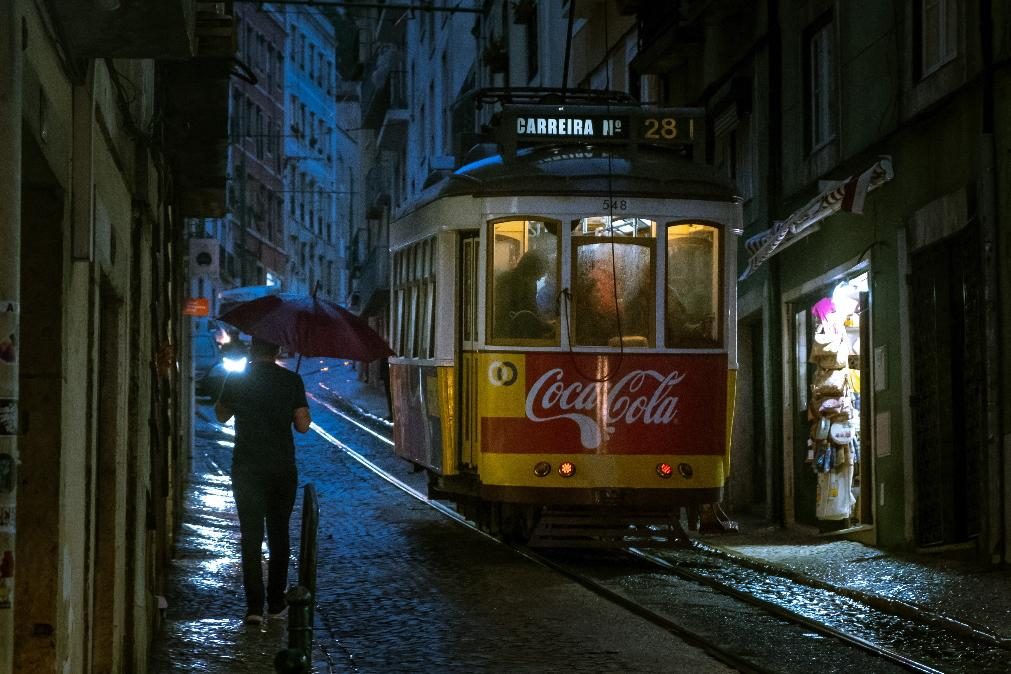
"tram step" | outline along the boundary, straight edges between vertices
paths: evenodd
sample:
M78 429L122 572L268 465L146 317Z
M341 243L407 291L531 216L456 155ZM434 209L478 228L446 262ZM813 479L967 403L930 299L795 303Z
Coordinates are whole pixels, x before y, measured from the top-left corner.
M678 521L671 514L613 513L603 513L568 511L546 511L542 515L528 543L529 547L556 548L620 548L629 547L662 548L683 547L690 544L690 540Z

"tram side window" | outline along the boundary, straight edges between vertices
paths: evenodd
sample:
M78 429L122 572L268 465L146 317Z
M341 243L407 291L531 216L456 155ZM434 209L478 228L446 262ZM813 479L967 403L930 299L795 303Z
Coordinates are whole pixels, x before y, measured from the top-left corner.
M580 219L575 224L572 237L573 255L573 283L572 314L574 344L582 346L652 346L655 342L654 316L653 250L655 242L655 222L638 218L613 218L605 216Z
M666 345L675 348L711 348L720 346L719 321L720 264L719 245L719 232L716 227L700 224L678 224L667 227L666 324Z
M502 344L523 344L550 345L558 343L558 253L559 247L558 224L537 220L511 220L491 224L491 268L489 288L490 342Z
M412 358L434 358L434 347L435 317L434 313L435 277L434 250L436 243L434 239L429 239L395 252L393 258L393 324L394 350L402 356Z

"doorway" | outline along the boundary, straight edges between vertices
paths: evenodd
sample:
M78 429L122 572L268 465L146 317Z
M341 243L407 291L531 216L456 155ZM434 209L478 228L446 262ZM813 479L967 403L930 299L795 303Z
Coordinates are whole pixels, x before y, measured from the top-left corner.
M955 234L913 253L911 267L911 318L913 451L915 496L915 525L917 545L924 547L963 543L979 535L981 526L981 471L986 429L984 304L980 232L975 222Z
M478 390L479 298L479 233L475 231L462 233L459 242L459 263L456 271L458 280L458 323L457 330L459 355L460 398L458 402L459 418L460 455L458 464L462 467L473 467L477 465L477 455L479 448L479 435L477 401Z
M20 329L18 344L20 415L18 485L16 509L19 517L15 559L20 560L22 572L15 573L14 671L56 671L56 640L52 636L57 625L56 609L59 604L58 565L41 561L52 560L55 542L61 540L61 482L52 476L61 474L62 455L63 335L63 226L64 194L31 133L26 128L23 139L21 210ZM37 560L30 573L24 572L32 560Z
M792 460L795 520L799 523L816 527L823 533L872 525L872 464L868 446L870 435L870 400L867 394L872 389L868 356L870 352L870 313L869 272L865 269L852 271L791 304L792 390L794 414Z
M767 452L764 383L764 353L763 324L760 318L740 323L738 331L738 368L737 392L735 405L731 468L727 493L727 501L733 512L755 514L765 519L771 519L775 511L768 499L771 476Z

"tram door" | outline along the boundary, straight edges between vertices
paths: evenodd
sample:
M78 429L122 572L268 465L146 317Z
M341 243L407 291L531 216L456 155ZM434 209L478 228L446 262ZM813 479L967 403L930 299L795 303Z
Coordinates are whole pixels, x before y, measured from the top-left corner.
M457 285L460 294L457 304L459 308L458 319L460 323L457 333L459 337L458 352L459 373L460 449L459 465L464 469L476 467L477 463L479 428L477 405L478 374L479 278L479 232L463 232L459 244L460 248L458 276L461 282Z

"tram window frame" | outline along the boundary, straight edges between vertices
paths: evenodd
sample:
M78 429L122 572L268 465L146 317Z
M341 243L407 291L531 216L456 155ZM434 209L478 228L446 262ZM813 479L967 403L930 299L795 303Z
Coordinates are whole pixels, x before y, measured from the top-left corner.
M437 282L434 250L438 244L434 236L414 243L393 253L393 289L392 315L393 326L391 332L395 339L394 349L401 357L419 359L434 359L435 337L435 315L434 306Z
M718 349L723 347L726 327L724 318L726 281L725 259L725 226L717 222L699 219L683 219L664 223L663 236L662 242L665 267L663 302L664 332L664 344L667 348L678 349ZM671 328L671 277L675 266L671 262L670 250L671 234L674 229L682 226L696 226L706 228L714 234L713 240L714 248L711 252L712 262L710 276L713 282L710 291L713 310L712 315L713 327L708 336L674 338L674 332Z
M656 348L656 314L657 220L651 217L596 215L573 220L570 229L570 280L573 294L569 309L571 324L569 328L569 338L572 346L579 348ZM626 329L629 325L617 319L615 328L620 328L620 335L610 336L604 344L594 340L581 339L580 328L582 321L581 314L585 306L580 290L580 276L579 253L584 246L605 243L620 246L638 246L648 253L648 270L644 277L647 284L636 296L649 298L643 311L647 321L645 334L629 334ZM618 230L615 221L625 223L633 221L632 233L615 236L613 232ZM603 233L607 228L612 228L612 234ZM648 226L640 228L636 223L641 222Z
M554 248L554 267L538 278L553 276L554 288L561 288L562 225L561 221L537 215L515 215L488 221L486 229L488 242L486 254L485 313L485 332L487 344L499 346L556 347L561 344L561 314L556 297L554 301L554 318L549 321L538 315L535 320L552 326L554 335L547 337L496 336L497 320L497 305L496 301L502 281L499 277L504 273L514 271L519 262L531 249L528 242L530 237L530 227L532 223L538 224L555 237ZM496 242L499 236L498 228L504 225L517 225L521 235L519 239L503 232L501 236L508 236L513 240L519 242L517 261L502 272L496 274Z

